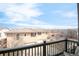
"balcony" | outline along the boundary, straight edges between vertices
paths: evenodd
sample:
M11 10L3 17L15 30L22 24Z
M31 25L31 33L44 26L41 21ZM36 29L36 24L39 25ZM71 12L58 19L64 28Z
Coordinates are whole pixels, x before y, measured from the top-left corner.
M0 50L0 56L62 56L64 51L69 52L73 54L74 54L75 50L75 48L77 45L78 41L76 41L65 39L67 40L62 40L51 42L44 41L43 43L35 44L21 47L11 48L7 48Z

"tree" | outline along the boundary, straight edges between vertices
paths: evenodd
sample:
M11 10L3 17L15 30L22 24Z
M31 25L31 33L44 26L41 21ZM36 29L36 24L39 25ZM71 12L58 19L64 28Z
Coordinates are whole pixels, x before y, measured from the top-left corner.
M77 39L77 31L73 29L68 29L67 32L67 37L69 38L73 38Z

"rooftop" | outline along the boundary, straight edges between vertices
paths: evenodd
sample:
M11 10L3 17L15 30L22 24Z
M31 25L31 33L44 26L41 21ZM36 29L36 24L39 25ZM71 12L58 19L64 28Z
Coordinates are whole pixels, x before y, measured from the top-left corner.
M52 30L46 29L39 29L27 28L18 28L14 29L9 29L11 30L4 32L7 33L19 33L32 32L50 32Z

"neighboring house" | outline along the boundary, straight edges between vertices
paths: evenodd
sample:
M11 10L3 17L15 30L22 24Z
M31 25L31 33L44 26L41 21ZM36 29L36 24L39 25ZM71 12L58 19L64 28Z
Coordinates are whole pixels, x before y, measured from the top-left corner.
M4 30L0 30L0 40L5 39L6 38L5 31Z
M0 48L7 48L7 38L4 32L9 31L6 29L1 29L0 32Z
M40 29L33 29L29 28L25 28L23 29L12 29L6 32L5 33L6 37L7 35L7 47L10 48L20 46L25 45L29 43L35 42L35 43L42 40L46 40L50 32L51 34L51 31L50 30Z
M49 40L54 38L52 37L55 37L59 35L60 35L60 33L54 32L51 31L53 30L43 29L35 29L29 28L25 28L21 29L23 28L20 28L16 29L8 29L10 30L5 29L1 30L0 33L0 39L2 43L4 41L1 40L5 39L7 40L3 40L6 41L6 45L8 45L5 47L9 48L13 48L19 46L27 45L28 43L30 44L34 43L32 44L36 43L34 44L39 43L44 41L42 40L46 40L50 39Z

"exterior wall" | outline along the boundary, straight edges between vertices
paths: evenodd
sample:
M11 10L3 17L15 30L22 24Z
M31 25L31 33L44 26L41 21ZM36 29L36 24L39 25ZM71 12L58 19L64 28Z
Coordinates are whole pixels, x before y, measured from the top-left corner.
M7 48L7 41L5 33L2 31L0 31L0 48Z
M38 35L36 32L36 36L32 37L34 36L31 36L31 33L19 33L19 39L17 39L17 34L8 33L7 36L7 47L10 48L23 45L28 43L37 42L38 41L47 39L47 36L49 36L45 33L41 33L41 35Z
M34 36L30 35L33 33L31 32L19 33L19 36L18 38L17 35L18 33L13 33L15 34L11 33L5 33L7 34L3 33L2 32L1 30L2 36L1 34L2 38L4 38L2 37L7 38L7 42L6 40L7 44L6 43L8 49L9 48L13 48L14 47L23 45L29 43L35 42L36 43L38 41L47 40L48 35L49 37L49 32L39 32L42 34L38 34L38 32L32 32L37 34Z
M0 48L7 48L7 39L2 39L4 40L0 40Z
M0 32L0 40L7 38L6 37L5 33L1 31Z
M7 34L7 48L11 48L14 47L16 40L16 34Z
M24 45L26 44L35 42L35 43L39 41L46 40L49 38L50 39L54 38L53 37L52 35L54 35L54 37L61 35L59 33L55 33L47 32L49 33L43 32L41 32L40 36L37 32L35 36L31 36L31 33L19 33L19 37L17 37L18 32L17 34L14 34L10 33L12 34L8 33L7 36L7 47L10 48ZM18 38L18 39L17 40L17 38Z
M43 33L40 35L39 36L36 32L36 36L31 36L31 32L30 35L22 36L21 32L20 34L20 39L18 40L18 44L16 45L23 45L28 43L32 43L35 42L36 43L38 41L47 39L47 34Z

